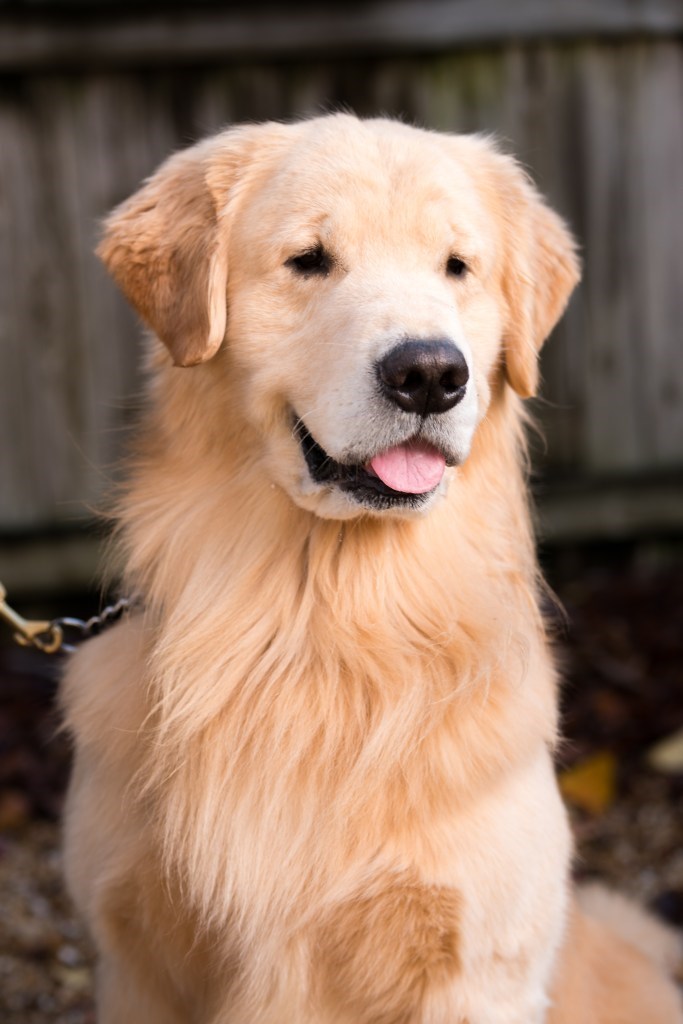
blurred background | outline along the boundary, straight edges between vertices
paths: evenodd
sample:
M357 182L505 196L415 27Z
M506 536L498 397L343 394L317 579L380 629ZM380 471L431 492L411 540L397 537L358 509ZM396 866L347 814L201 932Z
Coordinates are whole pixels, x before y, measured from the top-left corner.
M107 510L107 492L136 412L140 387L140 326L93 255L100 217L125 197L172 151L235 121L294 118L347 108L361 115L385 114L438 130L494 133L519 158L580 239L585 279L542 356L543 397L533 405L543 430L531 438L543 565L567 612L549 609L565 680L565 743L559 765L580 838L579 870L616 881L676 919L683 903L680 801L683 781L683 502L683 3L679 0L334 0L288 4L161 0L0 0L0 576L14 604L27 615L92 614L100 604L97 576L103 534L94 512ZM69 759L65 741L55 738L52 702L60 660L11 647L10 632L0 628L0 902L9 909L0 930L0 1017L11 1024L91 1021L89 951L60 891L56 826Z

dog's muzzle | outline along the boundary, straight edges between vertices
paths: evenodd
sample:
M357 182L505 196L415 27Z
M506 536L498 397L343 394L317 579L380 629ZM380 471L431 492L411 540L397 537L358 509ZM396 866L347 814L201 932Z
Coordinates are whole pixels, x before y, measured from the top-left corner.
M295 429L310 475L314 482L326 486L335 486L359 504L377 510L400 508L420 509L440 484L447 462L445 455L434 446L417 438L403 443L376 455L364 463L341 463L331 457L313 437L300 418L295 422Z

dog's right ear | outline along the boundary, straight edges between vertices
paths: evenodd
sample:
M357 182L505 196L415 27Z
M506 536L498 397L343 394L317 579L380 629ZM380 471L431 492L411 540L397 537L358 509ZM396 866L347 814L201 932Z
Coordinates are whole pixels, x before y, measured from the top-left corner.
M268 149L267 142L285 130L280 124L235 128L171 156L136 194L119 206L106 220L104 235L97 252L129 301L169 350L176 366L191 366L212 358L224 340L227 318L227 224L231 188L249 166L257 153Z

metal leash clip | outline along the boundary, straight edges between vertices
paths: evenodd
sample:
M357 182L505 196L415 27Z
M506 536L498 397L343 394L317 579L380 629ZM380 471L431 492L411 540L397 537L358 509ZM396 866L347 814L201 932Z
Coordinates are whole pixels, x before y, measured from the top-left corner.
M100 614L86 620L70 617L61 617L50 621L28 620L19 615L6 601L7 593L4 587L0 582L0 618L7 622L14 631L14 639L21 646L35 648L47 654L53 654L59 652L72 653L75 649L75 645L65 642L65 630L76 631L78 640L84 640L99 633L102 629L118 620L134 603L133 599L121 598L115 604L105 607Z
M0 582L0 618L7 622L14 631L14 639L20 645L26 647L34 647L48 654L57 653L63 646L63 630L57 621L27 620L10 607L6 600L7 594L4 586Z

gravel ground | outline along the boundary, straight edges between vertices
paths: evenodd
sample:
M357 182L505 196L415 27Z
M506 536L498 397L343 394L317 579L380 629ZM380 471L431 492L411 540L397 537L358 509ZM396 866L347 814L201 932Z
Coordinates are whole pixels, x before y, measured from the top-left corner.
M94 1024L95 1018L92 1002L92 952L80 923L76 920L62 885L58 826L52 822L32 821L0 839L0 905L3 909L0 924L0 1020L5 1024Z
M568 622L555 612L557 641L565 679L565 743L560 758L560 772L604 756L615 771L598 811L572 807L578 846L577 873L582 878L597 877L663 912L671 920L683 925L683 772L661 775L646 766L651 745L683 725L683 562L664 567L638 558L614 563L583 554L553 561L549 575L567 610ZM25 652L0 649L0 988L0 1022L11 1024L95 1024L92 1001L93 953L62 888L58 821L68 769L68 752L64 739L55 734L52 701L55 683L53 663Z

